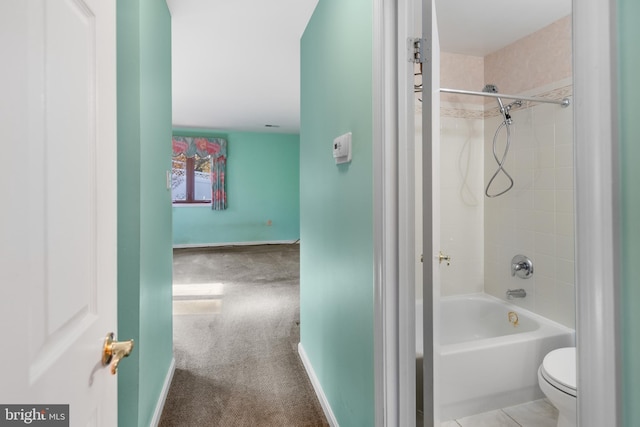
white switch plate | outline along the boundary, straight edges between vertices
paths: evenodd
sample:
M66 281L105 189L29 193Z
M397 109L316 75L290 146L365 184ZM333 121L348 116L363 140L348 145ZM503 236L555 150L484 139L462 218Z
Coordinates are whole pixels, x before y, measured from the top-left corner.
M352 138L352 134L353 133L349 132L334 139L332 148L333 150L333 155L336 164L339 164L351 162L352 158L351 144Z

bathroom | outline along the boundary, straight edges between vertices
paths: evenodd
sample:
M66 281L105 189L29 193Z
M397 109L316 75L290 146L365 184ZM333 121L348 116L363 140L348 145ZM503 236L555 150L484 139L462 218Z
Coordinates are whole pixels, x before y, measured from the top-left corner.
M550 14L545 23L539 19L524 35L492 44L499 34L509 34L507 10L496 9L484 15L499 17L500 24L494 24L496 34L486 33L486 41L465 33L466 29L450 19L456 7L446 2L436 2L440 48L439 87L454 90L441 93L432 111L439 111L439 150L432 155L440 161L432 167L438 176L432 189L434 214L440 225L432 232L440 257L433 285L434 317L439 315L441 329L434 332L436 398L434 411L443 422L545 398L538 382L538 368L550 350L575 346L575 279L573 107L571 3L567 1ZM451 341L450 330L460 329L468 312L477 311L480 318L488 316L486 310L465 305L479 294L496 304L489 311L499 311L509 338L501 336L468 340L463 344ZM422 170L422 92L416 93L416 171ZM418 178L416 188L416 236L423 236L422 187ZM416 283L423 284L423 263L416 262ZM423 298L423 287L416 286L416 299L420 305ZM421 342L421 309L419 305L417 340ZM416 83L419 90L422 82L420 68L416 66ZM522 17L538 15L538 11L518 11ZM416 250L422 254L423 239L416 238ZM496 94L521 95L522 99L491 96ZM525 325L531 318L536 326L528 332ZM530 97L548 102L529 101Z

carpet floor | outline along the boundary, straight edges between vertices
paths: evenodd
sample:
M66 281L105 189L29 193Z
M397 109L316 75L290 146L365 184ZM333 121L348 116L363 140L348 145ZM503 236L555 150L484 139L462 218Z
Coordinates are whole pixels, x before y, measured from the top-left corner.
M174 349L176 369L160 422L161 427L184 426L329 426L297 352L299 337L299 245L266 245L237 247L196 249L175 249L174 254Z

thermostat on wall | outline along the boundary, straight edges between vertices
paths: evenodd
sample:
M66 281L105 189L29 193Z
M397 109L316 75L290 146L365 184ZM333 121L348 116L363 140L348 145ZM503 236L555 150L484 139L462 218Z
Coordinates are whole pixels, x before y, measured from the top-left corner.
M335 159L336 164L339 164L351 162L352 158L351 147L352 132L349 132L334 139L333 144L333 156Z

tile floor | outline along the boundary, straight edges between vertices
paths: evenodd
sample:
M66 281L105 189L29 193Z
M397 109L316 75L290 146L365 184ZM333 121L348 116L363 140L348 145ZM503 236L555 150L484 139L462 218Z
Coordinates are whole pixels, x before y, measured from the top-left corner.
M554 406L546 399L541 399L532 402L466 417L441 423L441 427L556 427L557 422L558 412Z

